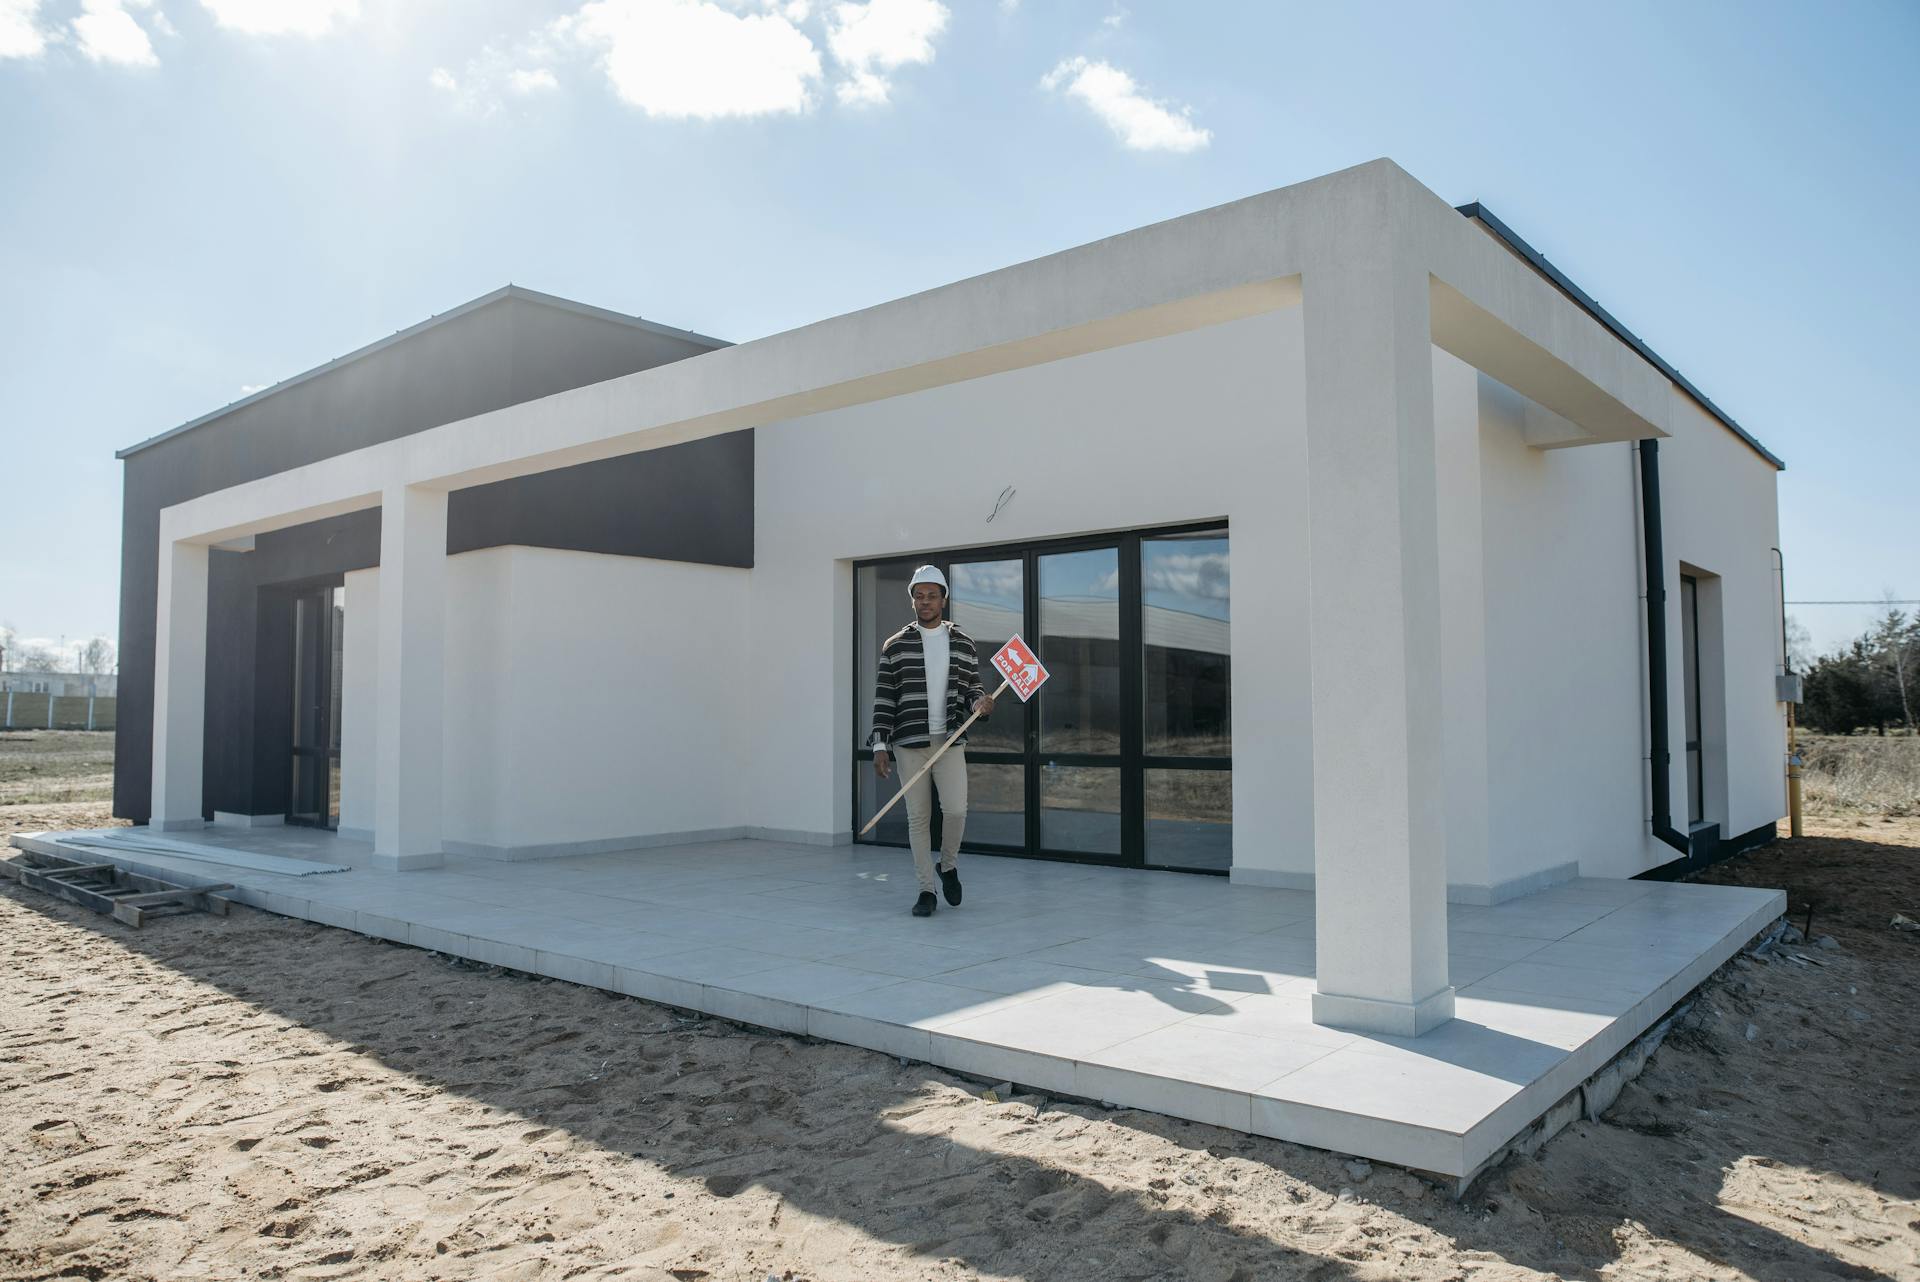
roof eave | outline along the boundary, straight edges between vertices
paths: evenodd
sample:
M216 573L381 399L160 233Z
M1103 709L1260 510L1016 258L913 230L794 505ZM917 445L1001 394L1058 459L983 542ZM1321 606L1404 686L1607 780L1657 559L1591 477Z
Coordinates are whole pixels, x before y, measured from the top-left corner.
M1785 470L1786 464L1620 322L1521 237L1478 202L1455 207L1462 215L1479 221L1519 256L1559 288L1571 299L1684 391L1704 409L1778 470Z
M508 284L323 364L283 380L211 412L115 452L115 458L121 460L247 406L376 353L427 330L507 299L519 299L663 336L685 340L714 349L732 346L731 342L691 331L672 327L519 286Z

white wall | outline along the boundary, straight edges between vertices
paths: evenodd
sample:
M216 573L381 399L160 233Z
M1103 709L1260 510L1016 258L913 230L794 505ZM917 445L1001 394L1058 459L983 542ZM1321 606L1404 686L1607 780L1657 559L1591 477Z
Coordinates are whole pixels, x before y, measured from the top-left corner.
M487 549L448 558L445 662L445 839L449 850L512 858L623 845L745 827L741 755L750 724L741 673L747 661L746 570L516 546ZM349 574L344 696L342 828L372 828L372 734L378 569Z
M1482 374L1480 443L1486 598L1489 883L1498 886L1573 861L1588 875L1625 876L1646 869L1642 697L1645 682L1638 567L1639 525L1632 446L1623 442L1556 450L1533 449L1522 438L1526 401Z
M851 560L1226 517L1232 526L1236 873L1311 873L1310 672L1303 621L1306 534L1300 312L1285 311L779 425L758 434L755 607L792 623L781 635L755 633L752 668L756 704L804 733L813 748L796 763L784 738L757 737L751 748L750 824L819 839L846 839L852 739ZM1525 443L1526 401L1450 356L1434 352L1445 610L1444 700L1450 719L1448 881L1469 897L1567 873L1626 876L1667 861L1673 852L1646 839L1643 636L1634 452L1624 443L1542 451ZM1683 420L1664 451L1668 553L1712 568L1772 546L1773 469L1682 398L1701 423ZM1769 667L1741 651L1741 637L1765 630L1766 577L1729 594L1729 680L1743 673L1742 748L1730 752L1736 832L1767 820L1771 764L1749 746L1778 720ZM985 519L1005 485L1018 491L989 527Z
M1637 455L1629 443L1537 451L1523 441L1527 401L1480 374L1482 515L1485 555L1489 821L1488 876L1496 885L1569 859L1586 875L1630 876L1679 857L1649 835L1644 612ZM1723 647L1718 668L1724 677L1725 736L1706 745L1725 764L1704 816L1730 837L1771 822L1784 812L1784 711L1773 693L1779 645L1779 607L1771 548L1777 544L1776 469L1677 390L1670 438L1660 443L1663 528L1667 572L1673 822L1683 832L1687 827L1679 575L1682 562L1719 575Z
M1724 706L1724 725L1703 727L1704 750L1723 755L1724 788L1709 788L1705 820L1722 824L1722 836L1737 836L1785 815L1785 707L1775 701L1774 677L1782 670L1779 585L1772 548L1778 546L1777 471L1687 397L1676 391L1671 422L1672 437L1659 448L1664 498L1664 549L1668 562L1668 632L1672 649L1669 703L1673 717L1672 792L1676 826L1685 831L1687 790L1682 693L1680 583L1681 564L1716 576L1723 646L1720 690L1708 692L1707 704L1717 692Z
M558 668L578 675L566 682L514 682L498 707L495 741L504 745L508 776L500 781L493 836L473 840L518 849L732 829L744 826L741 757L750 736L777 731L750 708L742 675L748 663L748 571L741 569L525 547L503 549L509 564L506 606L492 620L505 634L509 673ZM460 696L450 685L449 704Z
M752 669L755 708L782 732L753 739L751 806L755 826L844 839L851 824L849 790L853 738L850 561L870 557L1228 517L1232 536L1236 859L1246 867L1311 870L1312 787L1305 623L1306 508L1300 311L1293 309L778 425L757 434L755 617L782 619L786 627L755 630ZM988 525L998 494L1011 484L1018 493Z
M377 703L379 572L377 567L345 574L345 600L342 691L340 831L344 834L371 842L375 820L375 711Z
M526 548L498 548L451 558L448 584L445 831L450 848L524 854L661 835L746 829L816 841L847 840L853 738L852 560L1226 517L1232 528L1236 873L1298 878L1313 871L1310 676L1304 621L1307 540L1300 311L1294 309L775 425L757 434L755 569L749 571ZM1635 456L1627 443L1542 451L1526 444L1527 402L1437 350L1434 356L1444 604L1442 699L1449 719L1448 882L1494 893L1574 862L1588 875L1629 876L1673 857L1646 836L1644 680ZM1780 814L1779 706L1772 701L1778 621L1770 547L1775 543L1774 470L1682 396L1662 455L1668 558L1723 576L1727 727L1724 832L1741 833ZM344 827L371 827L370 660L378 571L349 575ZM1669 579L1677 818L1684 826L1686 778L1680 752L1678 568ZM577 683L527 683L526 672L593 674ZM1018 494L987 524L1005 486Z

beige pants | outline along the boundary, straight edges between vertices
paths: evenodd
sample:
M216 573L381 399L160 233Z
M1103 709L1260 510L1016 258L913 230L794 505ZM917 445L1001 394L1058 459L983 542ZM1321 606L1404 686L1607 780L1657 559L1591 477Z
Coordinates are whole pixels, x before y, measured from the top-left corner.
M936 762L930 772L907 790L905 801L909 839L920 888L930 892L936 889L935 869L931 853L932 791L938 787L943 826L940 868L950 871L955 868L968 808L967 775L964 745L955 745ZM938 745L921 748L898 746L893 749L895 765L903 782L919 772Z

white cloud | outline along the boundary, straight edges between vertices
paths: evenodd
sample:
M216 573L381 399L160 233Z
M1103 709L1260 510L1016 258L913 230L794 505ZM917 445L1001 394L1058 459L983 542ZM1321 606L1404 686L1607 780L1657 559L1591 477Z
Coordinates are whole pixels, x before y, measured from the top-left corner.
M240 391L243 398L265 389L272 384L249 384L247 385L242 385Z
M428 78L429 85L449 98L453 106L463 113L482 118L497 114L506 104L507 97L529 98L559 90L560 80L552 69L539 64L555 55L545 37L538 34L512 53L488 44L457 75L445 67L434 67Z
M37 20L40 0L0 0L0 58L37 58L43 53L48 42L48 33L39 26Z
M1226 601L1230 599L1230 567L1228 553L1187 554L1162 553L1152 558L1145 570L1142 583L1146 590L1170 594L1199 601Z
M525 96L557 90L558 80L552 71L546 68L516 68L509 73L507 80L509 90L516 95Z
M594 0L556 24L556 32L599 49L602 65L618 97L653 117L712 119L804 112L813 106L812 88L822 71L818 49L784 11L737 14L705 0Z
M122 6L120 0L83 0L83 11L72 20L71 26L83 53L92 61L124 66L155 66L159 62L145 31Z
M176 37L180 34L163 11L156 10L151 21L151 25L156 32L168 37Z
M1041 82L1042 87L1075 97L1092 109L1129 150L1191 152L1210 145L1211 132L1192 123L1190 106L1175 107L1146 96L1128 73L1106 62L1078 57L1061 62Z
M201 5L215 18L218 25L247 34L258 35L293 34L315 38L326 32L337 19L345 23L358 17L361 0L200 0Z
M947 26L950 11L938 0L869 0L865 3L837 2L828 18L828 42L835 58L847 70L847 77L835 89L843 103L869 105L887 102L891 87L887 74L902 66L931 63L935 55L934 42Z

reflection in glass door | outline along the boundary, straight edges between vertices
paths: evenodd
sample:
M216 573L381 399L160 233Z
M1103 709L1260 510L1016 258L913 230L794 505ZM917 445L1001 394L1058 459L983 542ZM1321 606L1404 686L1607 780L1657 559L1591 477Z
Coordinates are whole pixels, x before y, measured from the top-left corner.
M1141 548L1144 850L1146 863L1166 867L1229 870L1232 859L1232 736L1230 690L1230 559L1225 530L1141 538Z
M1051 676L1039 694L1038 794L1041 850L1069 854L1123 856L1122 715L1120 552L1116 545L1038 556L1038 654Z
M970 843L1012 851L1025 851L1027 832L1026 712L1015 695L1004 695L993 714L968 733L969 814L966 833ZM987 664L994 653L1016 632L1024 632L1025 570L1023 557L980 561L955 561L946 569L950 588L949 617L975 641L982 667L981 679L989 692L998 686L1000 677Z
M294 600L293 691L291 758L291 791L287 822L336 829L339 823L341 718L344 626L344 587L335 586L300 593Z

